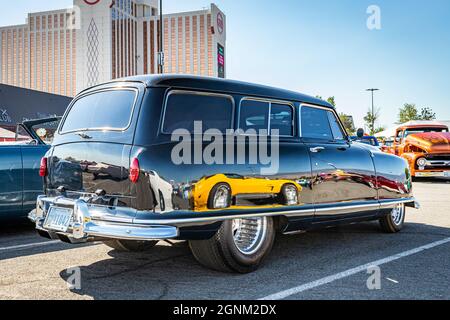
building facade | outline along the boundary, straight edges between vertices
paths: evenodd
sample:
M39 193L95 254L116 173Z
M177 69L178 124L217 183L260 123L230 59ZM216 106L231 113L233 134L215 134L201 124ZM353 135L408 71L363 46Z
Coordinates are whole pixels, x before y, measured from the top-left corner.
M77 92L96 84L118 78L140 74L158 73L159 31L158 0L74 0L74 5L71 9L34 13L29 13L26 24L0 28L0 83L68 96L74 96ZM226 16L212 3L209 9L198 11L163 15L163 24L165 73L180 73L219 77L226 77L225 55L226 45Z

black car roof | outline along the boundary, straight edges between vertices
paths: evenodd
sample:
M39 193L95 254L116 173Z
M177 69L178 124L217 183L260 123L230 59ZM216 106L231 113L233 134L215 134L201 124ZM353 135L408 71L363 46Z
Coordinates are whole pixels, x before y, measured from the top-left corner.
M218 92L231 93L243 95L264 97L282 100L294 101L312 104L334 109L332 105L325 101L311 96L287 90L256 84L233 80L187 75L164 74L166 75L146 75L129 77L117 79L101 85L111 85L115 83L132 82L139 82L144 84L148 87L161 87L197 90L204 90ZM89 91L91 88L84 91Z

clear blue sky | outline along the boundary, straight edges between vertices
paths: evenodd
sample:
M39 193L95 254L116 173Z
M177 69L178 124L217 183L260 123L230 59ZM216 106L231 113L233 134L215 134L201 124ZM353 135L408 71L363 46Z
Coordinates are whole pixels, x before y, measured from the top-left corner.
M408 102L433 108L440 120L450 120L450 0L313 0L216 0L215 3L227 14L227 71L230 78L273 85L324 97L335 95L339 111L354 115L357 126L362 126L362 119L370 106L370 97L365 88L375 87L383 90L376 94L376 104L381 110L380 125L391 126L396 120L399 107ZM27 12L68 7L72 4L71 0L18 0L4 2L0 17L0 25L23 23ZM165 0L165 11L170 12L201 9L208 6L211 0ZM381 9L382 29L378 31L369 31L366 26L368 5L377 4Z

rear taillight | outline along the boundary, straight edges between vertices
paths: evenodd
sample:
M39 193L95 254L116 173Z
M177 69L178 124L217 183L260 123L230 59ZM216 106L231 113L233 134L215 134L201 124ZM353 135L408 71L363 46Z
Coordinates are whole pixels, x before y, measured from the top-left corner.
M137 183L139 179L140 172L140 168L138 159L137 158L133 158L131 162L129 174L129 178L132 183Z
M42 177L46 177L48 175L47 158L45 157L44 156L41 160L40 164L39 175Z

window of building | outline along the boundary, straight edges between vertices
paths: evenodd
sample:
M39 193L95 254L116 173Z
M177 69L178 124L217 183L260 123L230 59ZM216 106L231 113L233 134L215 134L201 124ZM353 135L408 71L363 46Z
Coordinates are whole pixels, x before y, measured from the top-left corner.
M171 133L179 129L185 129L192 133L194 132L194 122L201 122L204 133L207 129L217 129L224 133L232 127L233 101L231 97L220 95L201 94L191 93L173 93L168 96L165 112L163 128L163 133Z

